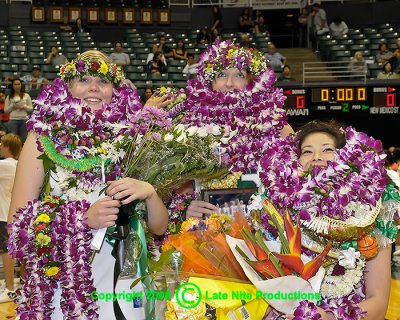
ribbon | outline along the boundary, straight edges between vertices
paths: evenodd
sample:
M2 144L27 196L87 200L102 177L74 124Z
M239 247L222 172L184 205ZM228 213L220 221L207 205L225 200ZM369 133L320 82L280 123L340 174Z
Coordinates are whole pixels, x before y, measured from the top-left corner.
M400 201L400 196L399 191L395 186L394 184L389 182L386 187L382 195L382 201L394 200L395 201Z
M340 244L340 249L343 250L348 250L350 247L355 249L356 251L357 249L357 239L354 239L348 242L344 242Z
M398 232L398 228L397 227L393 222L393 220L389 220L389 221L385 223L381 218L377 218L376 222L376 226L378 230L380 230L383 235L392 240L395 239Z

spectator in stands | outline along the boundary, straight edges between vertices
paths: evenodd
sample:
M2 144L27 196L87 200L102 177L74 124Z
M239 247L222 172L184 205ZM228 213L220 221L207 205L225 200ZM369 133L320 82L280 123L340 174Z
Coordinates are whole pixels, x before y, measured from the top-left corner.
M146 87L146 89L145 89L141 98L141 101L143 105L145 105L149 98L153 95L154 91L153 91L152 87Z
M393 57L392 61L393 65L393 69L395 72L399 72L400 70L400 41L399 39L396 43L396 48L394 52L393 53L392 57Z
M182 72L184 74L197 74L198 72L197 68L198 66L198 62L197 64L195 60L193 54L188 54L188 58L187 63Z
M75 25L73 31L75 33L79 33L90 32L91 30L88 26L82 23L82 19L81 18L77 18L75 22Z
M156 43L152 45L152 52L149 53L147 57L146 64L147 64L151 61L152 61L153 58L155 53L159 51L159 48L157 44ZM162 54L161 62L162 61L166 66L167 64L167 62L164 55Z
M209 44L211 40L210 34L209 33L207 27L204 27L200 29L200 31L197 36L196 41L199 44Z
M34 65L32 68L32 73L21 77L21 81L25 84L25 89L28 93L31 89L38 89L43 87L43 86L48 84L48 80L42 77L41 69L39 65Z
M54 66L55 67L57 67L66 63L67 59L64 55L60 54L58 48L54 46L51 49L51 51L48 56L45 62L45 64L50 64Z
M244 34L241 37L241 39L240 43L241 47L246 48L244 49L248 49L252 47L253 47L253 46L250 39L250 35L248 34Z
M377 79L399 79L399 74L396 74L398 73L392 71L392 66L390 62L386 62L383 66L383 70L377 74Z
M267 24L266 25L265 20L263 16L259 16L257 21L258 21L255 25L254 32L257 33L266 33L269 38L270 35Z
M259 19L262 15L262 14L261 10L255 10L254 17L255 15L254 21L254 25L257 25L259 23Z
M367 70L367 66L362 53L361 51L357 51L354 55L351 62L350 61L349 69L351 74L349 75L351 76L355 73L359 75L362 73L365 73Z
M28 112L32 111L33 109L31 98L25 91L24 85L20 79L16 78L17 79L13 79L10 93L7 97L5 101L5 112L10 112L10 120L8 125L10 132L14 133L18 135L25 141L27 136L26 123Z
M187 60L187 51L185 48L185 44L183 40L184 39L178 39L176 43L176 48L173 49L173 59L178 60Z
M327 16L325 10L322 9L319 3L314 3L312 7L312 12L309 14L311 15L312 27L310 34L310 39L312 43L313 48L316 52L318 49L318 37L319 37L325 34L329 33L329 28L327 24Z
M114 51L110 56L113 62L114 63L118 66L124 67L125 66L130 65L130 58L128 54L124 52L123 51L123 47L121 42L116 42L115 45L115 49Z
M153 74L167 73L166 65L161 61L162 53L160 52L156 52L154 55L153 59L147 64L147 72Z
M4 92L0 92L0 126L2 127L6 127L5 123L6 124L9 120L10 118L10 114L9 113L4 111L5 107L5 94Z
M308 13L307 8L302 8L300 12L300 14L298 18L298 44L299 48L303 48L307 47L308 26Z
M213 6L213 14L214 18L213 23L211 29L210 29L212 34L213 34L215 29L219 30L218 31L218 35L221 31L223 26L222 21L222 15L218 6Z
M12 133L10 133L1 137L0 144L0 156L4 158L4 160L0 160L0 255L3 262L5 281L5 288L0 294L0 303L12 301L16 298L16 294L14 284L14 261L10 255L4 242L9 239L8 238L7 224L8 212L10 206L12 189L13 187L17 164L17 161L22 148L22 141L20 137Z
M163 54L165 58L169 59L169 58L173 59L173 51L170 47L166 45L166 37L163 35L162 34L159 38L158 51L159 51Z
M392 52L388 50L388 47L386 42L383 42L379 44L378 48L379 52L376 55L376 62L381 63L385 63L389 61L393 58L393 56Z
M287 82L296 81L296 79L292 77L291 72L291 67L288 65L284 65L282 70L282 74L278 77L278 81Z
M239 18L239 31L243 33L249 33L253 32L254 24L250 15L250 11L249 8L244 8L240 17Z
M335 37L337 37L345 35L348 33L349 29L346 23L344 22L340 16L336 16L333 20L329 27L331 35Z
M281 70L284 65L285 65L286 59L282 54L277 51L275 46L273 43L269 43L267 47L267 52L265 55L268 61L270 66L275 70Z

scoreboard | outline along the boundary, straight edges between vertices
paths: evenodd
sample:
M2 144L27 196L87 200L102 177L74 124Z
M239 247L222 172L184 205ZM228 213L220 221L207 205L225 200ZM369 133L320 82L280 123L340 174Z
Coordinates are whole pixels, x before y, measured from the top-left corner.
M376 82L358 86L346 86L343 82L339 85L333 84L309 87L283 88L283 92L287 99L285 100L284 107L289 116L310 116L317 117L326 114L357 114L358 116L400 114L400 81L389 85L376 81Z

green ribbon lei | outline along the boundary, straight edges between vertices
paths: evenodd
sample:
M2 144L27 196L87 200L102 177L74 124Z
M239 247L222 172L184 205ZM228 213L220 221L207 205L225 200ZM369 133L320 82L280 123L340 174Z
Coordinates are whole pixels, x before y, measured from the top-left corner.
M357 239L354 239L348 242L345 242L341 243L339 248L343 250L347 250L351 247L355 249L356 251L357 249Z
M398 228L397 227L393 222L393 220L389 220L389 221L385 223L382 219L382 218L378 217L376 221L376 226L378 230L380 230L383 235L392 240L395 239L398 232Z
M399 191L392 182L389 182L386 186L386 187L382 195L382 202L390 200L399 201L400 203L400 196Z

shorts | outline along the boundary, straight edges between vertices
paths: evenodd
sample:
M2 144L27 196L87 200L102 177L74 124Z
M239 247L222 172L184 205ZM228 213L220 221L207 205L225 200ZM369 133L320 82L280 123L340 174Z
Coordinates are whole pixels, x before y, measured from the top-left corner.
M0 221L0 254L7 253L8 251L5 242L9 238L7 228L7 222Z

